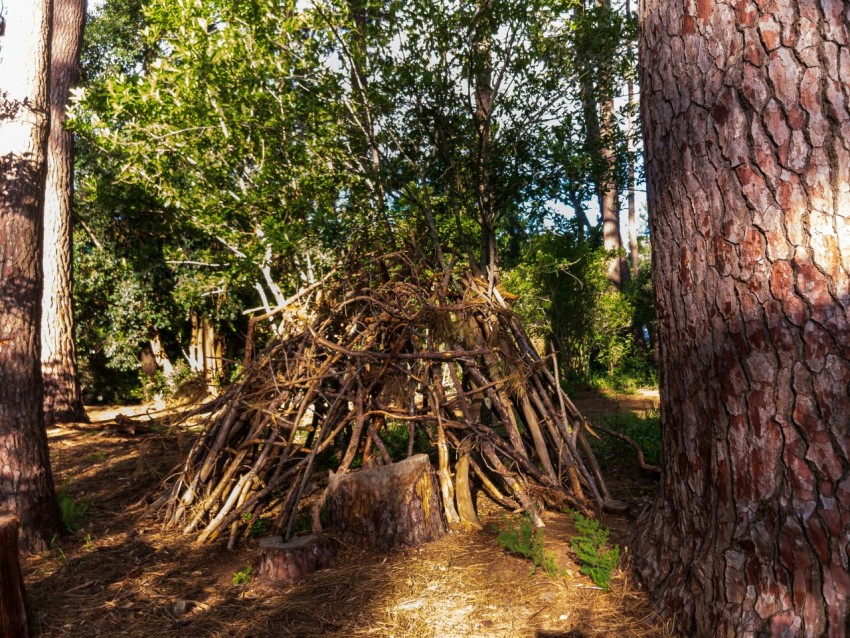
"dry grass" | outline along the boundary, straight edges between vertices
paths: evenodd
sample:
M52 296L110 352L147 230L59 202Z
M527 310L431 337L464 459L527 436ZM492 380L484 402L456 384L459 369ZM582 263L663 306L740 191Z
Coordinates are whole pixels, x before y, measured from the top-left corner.
M233 586L233 574L250 564L254 551L250 545L228 553L220 543L210 546L194 546L190 538L163 531L158 522L131 507L173 467L181 455L177 438L163 433L130 439L87 431L56 429L49 431L55 472L73 499L91 505L78 533L58 540L54 550L25 560L26 580L42 635L54 637L117 636L297 636L494 637L498 636L631 637L670 636L653 619L644 597L620 571L614 578L610 594L594 588L570 562L568 546L571 524L564 514L547 514L546 543L573 575L555 581L540 572L530 576L530 562L507 555L496 545L494 527L503 513L481 497L483 532L468 534L454 533L422 548L406 548L386 554L372 554L353 547L345 549L338 568L319 572L287 590L267 590L255 585ZM608 518L616 540L622 544L627 522ZM102 411L95 419L115 416Z

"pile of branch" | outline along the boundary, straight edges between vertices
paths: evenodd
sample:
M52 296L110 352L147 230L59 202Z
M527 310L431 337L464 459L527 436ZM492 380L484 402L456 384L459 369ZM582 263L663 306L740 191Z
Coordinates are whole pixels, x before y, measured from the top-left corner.
M167 496L167 522L204 542L228 533L231 547L262 515L274 516L274 528L289 538L307 496L315 492L323 474L389 463L414 454L414 447L425 448L437 462L444 511L449 523L470 523L455 487L469 482L469 470L493 499L507 507L524 510L537 517L543 506L571 506L584 511L601 508L610 497L586 438L584 420L556 381L554 358L541 359L500 290L482 279L474 267L459 267L454 260L443 272L432 272L423 262L395 253L352 262L310 294L265 320L276 321L284 334L248 362L240 379L216 400L221 409L209 420ZM320 529L321 497L312 499L312 526Z

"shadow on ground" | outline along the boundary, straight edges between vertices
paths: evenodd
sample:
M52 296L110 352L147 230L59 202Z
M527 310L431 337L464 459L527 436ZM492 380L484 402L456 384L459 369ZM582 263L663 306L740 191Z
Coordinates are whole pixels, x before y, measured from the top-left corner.
M27 584L41 635L59 638L97 636L225 636L239 638L270 636L385 636L427 638L519 636L587 638L617 635L664 636L648 611L643 595L627 586L621 576L615 578L611 594L594 589L570 561L568 543L571 523L565 514L547 514L546 542L572 576L555 580L540 572L530 575L530 563L505 554L496 544L494 528L505 514L486 501L479 502L486 531L467 534L454 533L421 548L406 548L376 555L347 545L337 568L320 572L285 590L267 590L253 583L246 586L233 585L234 574L251 566L256 540L230 553L220 544L197 546L191 538L169 530L137 504L177 467L189 438L163 432L139 437L113 436L94 430L54 429L49 432L54 471L68 498L82 510L76 532L58 540L50 551L25 560Z

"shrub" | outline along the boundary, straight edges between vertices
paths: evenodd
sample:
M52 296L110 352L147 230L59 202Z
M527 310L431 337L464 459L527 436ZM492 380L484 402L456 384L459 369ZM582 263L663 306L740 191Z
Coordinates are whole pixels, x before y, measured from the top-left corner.
M553 552L544 547L543 533L540 528L535 527L533 518L527 514L512 522L505 517L503 524L499 529L496 541L502 548L511 553L530 559L533 563L532 575L539 567L552 577L557 577L563 572L558 565Z
M610 580L619 559L619 548L616 544L612 549L607 549L609 530L600 526L599 521L587 517L577 512L571 512L578 535L571 540L571 547L578 557L580 568L580 572L590 577L592 581L604 591L608 591L610 587Z
M517 264L503 273L503 287L516 298L513 305L531 336L551 343L558 352L562 380L575 387L610 387L618 391L632 391L639 387L656 385L657 377L651 352L636 343L635 332L653 323L655 317L651 280L647 267L620 292L613 290L607 276L607 269L613 255L602 247L601 235L584 238L569 229L543 232L531 239Z
M627 436L635 441L643 450L646 462L655 465L660 465L661 449L662 444L661 437L660 412L656 407L638 414L626 412L607 415L599 418L600 423ZM606 445L610 445L620 453L634 456L634 453L628 445L623 442L605 437Z

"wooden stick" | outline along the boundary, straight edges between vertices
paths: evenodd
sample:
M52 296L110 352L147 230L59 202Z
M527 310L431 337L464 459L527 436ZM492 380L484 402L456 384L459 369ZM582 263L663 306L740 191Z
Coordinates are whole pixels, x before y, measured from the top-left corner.
M492 468L502 479L508 488L512 491L519 501L522 506L524 511L532 517L536 527L544 527L545 525L540 517L538 510L538 505L529 497L521 484L507 469L498 457L492 445L488 441L482 445L481 450L486 460L491 464Z
M456 464L456 474L455 478L457 509L461 525L467 529L472 529L481 530L482 526L476 514L472 497L469 480L470 456L468 452L462 452Z

